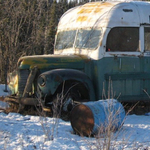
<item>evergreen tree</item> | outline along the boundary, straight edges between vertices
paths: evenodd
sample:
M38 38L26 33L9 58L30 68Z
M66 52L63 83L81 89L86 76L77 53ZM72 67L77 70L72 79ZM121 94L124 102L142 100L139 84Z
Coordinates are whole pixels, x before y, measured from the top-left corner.
M54 0L54 1L51 6L51 13L50 14L51 18L50 16L49 29L49 39L48 37L49 41L49 44L50 42L49 47L50 48L48 48L46 53L48 54L49 53L53 53L54 47L55 36L57 28L58 21L57 12L56 13L57 8L57 4L56 0Z

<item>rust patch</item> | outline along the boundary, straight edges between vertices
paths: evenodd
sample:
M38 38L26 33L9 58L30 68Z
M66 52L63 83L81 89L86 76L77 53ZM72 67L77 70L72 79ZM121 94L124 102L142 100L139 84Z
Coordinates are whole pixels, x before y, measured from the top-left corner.
M82 6L85 7L98 7L111 6L116 5L114 3L106 2L92 2L94 3L90 2L92 3L88 3Z
M92 3L83 5L78 13L79 14L87 13L91 13L93 10L94 13L98 13L105 9L107 7L112 7L114 4L106 2L98 3L100 2L96 3Z
M92 111L86 106L82 104L80 104L75 107L73 109L71 113L71 123L72 127L77 134L81 135L90 136L92 132L94 125L94 119Z
M102 45L102 39L99 44L101 47Z
M82 22L86 21L88 17L86 16L80 16L77 18L77 22Z
M88 9L90 8L83 8L77 13L80 14L87 13L91 13L93 9L92 8Z
M115 5L114 3L105 2L101 3L102 8L104 6L110 6L108 7Z
M101 10L104 8L96 8L94 11L94 13L98 13L102 11Z
M87 7L91 8L90 7L94 8L92 7L96 7L102 4L99 2L95 2L93 3L88 3L82 6L83 7L87 8Z

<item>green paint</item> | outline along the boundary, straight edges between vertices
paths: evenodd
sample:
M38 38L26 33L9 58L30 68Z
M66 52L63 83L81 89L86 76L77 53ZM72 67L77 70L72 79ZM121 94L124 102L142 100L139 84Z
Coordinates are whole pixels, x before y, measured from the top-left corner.
M48 71L56 69L71 69L80 70L86 74L92 82L94 89L96 97L94 100L111 97L116 98L120 95L119 100L122 101L127 101L140 100L138 99L144 100L148 100L149 98L145 92L150 93L150 69L149 71L150 65L150 58L146 57L147 58L141 57L142 58L136 57L117 57L119 58L113 57L106 57L99 60L90 60L85 57L73 56L62 56L64 57L59 56L55 57L53 56L43 57L41 56L37 58L35 57L22 57L22 62L19 67L19 69L30 69L36 65L39 69L40 73L38 74ZM46 95L54 94L58 87L63 81L72 79L77 80L80 78L72 75L70 79L70 75L69 72L66 76L60 75L51 75L46 78L47 82L46 86L42 88L43 93ZM112 87L113 95L111 91L108 95L109 87L109 80L110 78L112 83ZM13 86L11 83L11 88L14 94ZM81 78L81 83L85 81ZM15 85L14 84L16 90L16 83ZM93 97L93 92L91 97Z
M150 68L150 58L146 58L142 57L143 58L135 57L118 57L117 59L113 57L109 57L107 58L102 58L101 60L95 61L93 63L93 71L94 73L92 78L96 92L96 99L100 99L105 98L103 92L104 90L105 92L106 98L113 96L115 98L117 98L120 94L119 100L122 101L136 101L140 99L141 100L149 100L149 98L145 92L143 91L146 90L146 92L150 93L150 70L147 68ZM111 79L112 87L110 93L110 95L108 95L109 87L109 79ZM103 83L104 85L105 88L103 88Z

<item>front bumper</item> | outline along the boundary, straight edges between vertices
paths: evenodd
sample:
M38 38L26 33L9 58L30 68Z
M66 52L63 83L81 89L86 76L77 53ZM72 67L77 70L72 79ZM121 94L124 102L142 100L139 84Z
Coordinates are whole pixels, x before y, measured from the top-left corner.
M39 103L38 99L34 98L28 98L30 97L26 98L22 97L22 98L15 96L8 96L6 97L5 97L4 101L6 102L15 103L23 105L28 105L37 106Z

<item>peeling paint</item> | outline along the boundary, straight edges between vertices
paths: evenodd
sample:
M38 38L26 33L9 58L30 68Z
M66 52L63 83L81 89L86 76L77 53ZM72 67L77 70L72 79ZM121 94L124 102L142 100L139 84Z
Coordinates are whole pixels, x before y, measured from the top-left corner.
M81 9L78 13L79 14L87 13L91 13L93 9L90 9L85 8Z
M87 20L89 18L86 16L80 16L77 18L77 22L83 22Z
M97 27L109 27L120 26L124 26L125 24L129 26L135 26L139 25L144 22L145 23L149 23L149 7L148 2L144 2L147 3L144 5L141 3L139 1L137 5L136 2L91 2L75 8L64 14L60 20L58 28L58 30L73 28L78 28L93 27L93 24L94 26L96 22ZM119 18L123 18L123 19L122 23Z
M87 3L82 6L83 7L98 7L103 6L101 7L108 6L113 6L115 4L111 2L90 2L92 3ZM116 2L115 1L115 3L116 3Z
M17 66L21 69L31 69L36 66L40 69L45 68L59 68L57 67L62 68L66 67L73 68L83 68L84 63L84 59L85 60L89 59L85 56L80 56L74 55L70 56L64 55L47 55L47 57L43 55L40 55L36 56L29 56L23 57L18 61L21 61L21 63L17 63L21 65Z

